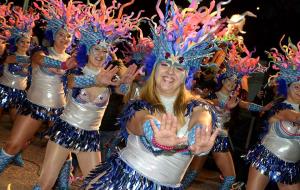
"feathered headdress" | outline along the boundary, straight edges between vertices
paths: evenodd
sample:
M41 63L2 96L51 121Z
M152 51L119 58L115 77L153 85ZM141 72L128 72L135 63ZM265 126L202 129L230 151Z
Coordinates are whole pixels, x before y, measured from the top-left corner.
M39 14L34 12L26 13L24 13L23 9L20 7L14 7L10 6L13 4L9 4L6 8L10 8L11 9L6 11L4 6L1 7L1 11L4 11L2 16L4 16L8 14L16 19L14 23L7 23L5 18L4 17L0 18L3 20L2 24L2 28L8 32L9 34L6 36L4 36L9 44L11 46L9 47L10 51L15 51L16 41L23 37L30 38L32 34L32 30L35 25L35 21L39 19Z
M0 28L1 32L0 35L0 39L5 41L8 40L9 36L8 29L7 31L6 17L9 15L11 15L11 7L13 3L11 2L12 3L4 4L0 4Z
M227 78L232 76L236 76L239 80L240 79L244 76L248 75L254 72L264 72L267 68L259 64L259 57L253 58L252 55L255 51L255 50L251 52L245 46L242 48L242 52L238 51L237 50L236 45L232 44L228 51L227 59L225 64L226 68L226 70L224 74L226 79ZM245 54L245 56L241 56Z
M69 4L64 4L62 0L38 0L36 1L41 2L41 6L39 6L35 1L34 4L35 8L36 8L41 11L47 22L47 26L45 36L49 42L53 42L56 33L62 28L73 34L79 26L83 23L85 14L84 16L82 10L85 5L81 2L77 1L73 3L73 1L71 0L67 3Z
M130 15L123 14L124 8L132 4L135 0L132 0L128 3L122 5L113 1L111 6L107 7L104 0L100 0L100 9L96 9L96 6L99 2L99 0L97 4L91 4L87 7L86 12L88 20L80 29L81 37L79 42L80 46L79 51L77 55L77 59L81 67L86 63L86 57L85 59L87 53L93 45L99 45L109 50L114 44L118 43L121 39L125 39L130 37L130 31L136 29L139 22L139 18L142 11L140 11L136 17L132 17L135 15L133 13ZM118 12L117 17L115 17L117 10Z
M285 37L283 36L280 41L280 46L283 53L280 53L276 48L272 48L270 52L266 52L268 53L268 57L270 58L272 63L274 63L274 68L280 70L277 79L280 80L284 80L286 84L288 84L299 81L300 79L300 42L297 43L297 45L293 44L290 38L288 40L288 44L286 45L282 45L282 41Z
M147 56L151 54L151 52L154 47L154 45L152 39L148 37L144 37L143 34L142 30L139 28L138 27L139 35L137 38L133 37L132 36L132 40L124 45L125 50L123 51L122 52L124 57L123 61L128 64L134 63L135 64L139 66L143 66L144 65L144 61Z
M146 72L150 74L155 64L162 61L166 61L175 64L181 65L189 72L186 83L188 88L190 87L193 74L201 65L202 60L206 57L210 57L218 48L214 39L215 32L219 30L221 25L220 21L221 5L228 3L220 2L217 6L217 11L213 12L215 5L215 1L211 1L210 7L198 7L200 2L196 0L192 0L188 8L180 9L176 6L175 2L169 0L166 4L166 12L164 16L159 7L162 0L157 0L156 9L160 19L159 21L160 25L153 24L151 29L153 38L154 46L152 53L152 64L150 61L146 67Z

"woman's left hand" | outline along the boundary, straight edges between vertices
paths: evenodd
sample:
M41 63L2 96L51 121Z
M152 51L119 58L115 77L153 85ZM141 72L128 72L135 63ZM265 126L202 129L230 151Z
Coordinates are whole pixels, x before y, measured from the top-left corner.
M196 129L195 142L193 145L189 146L189 150L193 153L191 154L198 154L210 151L214 144L217 136L220 131L220 130L218 127L212 134L212 128L210 127L202 127L201 129L199 128Z

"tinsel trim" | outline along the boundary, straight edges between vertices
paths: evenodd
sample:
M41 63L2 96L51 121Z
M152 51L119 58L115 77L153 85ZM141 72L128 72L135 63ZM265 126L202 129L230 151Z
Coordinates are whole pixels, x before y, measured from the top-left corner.
M18 110L18 114L25 115L25 116L30 115L33 119L45 121L54 121L58 116L62 114L63 108L47 108L34 104L27 99L25 99L23 104L22 105Z
M56 119L54 123L44 134L50 136L50 140L68 149L76 150L84 152L95 152L100 151L101 148L100 143L100 134L98 130L92 130L90 131L78 128L73 126L59 118L57 119Z
M168 187L160 185L152 181L138 173L138 172L121 160L118 155L114 155L106 162L102 163L92 170L88 177L85 178L82 188L86 189L88 185L92 182L91 186L88 190L116 189L123 190L154 190L158 189L165 190L183 190L183 186L177 187ZM99 176L102 176L96 180L98 181L91 182Z
M223 137L217 136L216 140L215 141L214 145L212 149L212 152L228 152L231 146L230 145L229 137Z
M249 151L246 157L246 161L251 164L251 166L255 167L259 172L269 177L270 180L275 182L279 182L285 184L294 184L300 182L300 160L296 163L294 163L286 162L280 159L272 153L261 144L257 144L253 149Z
M10 108L14 108L19 109L22 105L26 99L26 93L24 90L20 90L8 87L0 84L0 107L6 109Z

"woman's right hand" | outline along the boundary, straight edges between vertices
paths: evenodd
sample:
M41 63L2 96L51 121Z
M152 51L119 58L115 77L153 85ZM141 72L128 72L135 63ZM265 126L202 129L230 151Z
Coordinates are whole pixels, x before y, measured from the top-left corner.
M230 110L237 106L240 101L240 100L237 96L233 95L235 96L230 96L228 99L227 103L226 104L226 108Z
M153 120L150 120L150 123L152 128L154 132L154 137L156 142L160 145L166 146L170 147L187 143L187 138L185 137L178 137L177 135L177 131L179 123L178 123L177 119L174 115L168 114L163 114L161 118L161 124L160 128L157 127Z
M119 82L117 81L113 81L113 77L117 74L118 70L119 70L117 66L114 66L110 65L105 69L106 68L102 68L99 74L97 75L96 80L97 85L101 87L102 86L108 86L110 85L115 86L119 84Z

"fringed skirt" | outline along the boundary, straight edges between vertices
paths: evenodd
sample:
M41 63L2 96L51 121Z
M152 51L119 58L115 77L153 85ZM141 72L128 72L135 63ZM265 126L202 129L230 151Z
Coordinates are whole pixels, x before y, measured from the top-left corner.
M100 146L100 134L98 130L86 130L75 127L64 121L59 118L57 118L54 123L44 134L49 136L51 141L52 141L64 147L64 148L85 152L96 152L100 151L101 147Z
M168 187L160 185L143 176L123 161L121 159L118 155L113 155L108 161L103 163L99 165L93 170L91 172L89 176L85 178L82 188L85 189L90 185L89 190L120 190L183 190L183 186L175 187Z
M20 90L8 87L0 84L0 108L6 109L11 108L16 108L16 109L20 108L26 99L26 93L24 90Z
M230 144L229 137L227 137L217 136L216 141L215 139L215 143L212 149L212 152L228 152L230 148Z
M249 163L264 175L268 176L271 181L277 182L285 184L294 184L300 182L300 160L296 163L286 162L280 159L272 153L262 145L258 143L253 149L249 151L246 157L246 161Z
M63 108L46 108L42 106L40 106L31 102L27 99L26 98L24 102L22 105L18 110L18 113L22 115L30 115L33 119L45 121L53 121L61 115L63 111Z

